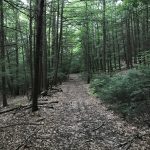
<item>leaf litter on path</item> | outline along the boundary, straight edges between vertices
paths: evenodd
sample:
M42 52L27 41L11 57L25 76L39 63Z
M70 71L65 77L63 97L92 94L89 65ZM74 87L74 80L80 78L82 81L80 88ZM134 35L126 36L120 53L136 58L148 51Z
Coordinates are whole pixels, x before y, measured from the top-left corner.
M59 92L55 93L52 97L47 97L48 100L43 102L42 99L39 99L39 103L44 103L40 108L38 112L32 113L30 109L25 109L21 108L14 113L12 112L5 113L0 115L0 150L22 150L26 149L33 150L114 150L150 150L150 129L147 127L137 127L133 125L128 123L122 119L112 111L108 110L106 106L101 101L96 99L95 97L88 94L89 85L80 80L77 75L71 75L70 80L66 82L61 85L63 92ZM28 101L23 100L24 105L28 105ZM3 111L3 108L0 109ZM15 103L15 99L13 102Z

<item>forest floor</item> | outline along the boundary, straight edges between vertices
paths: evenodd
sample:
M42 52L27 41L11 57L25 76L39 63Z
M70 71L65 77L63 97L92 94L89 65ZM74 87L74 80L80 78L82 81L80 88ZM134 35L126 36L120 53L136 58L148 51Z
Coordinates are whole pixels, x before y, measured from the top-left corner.
M40 108L38 112L32 113L29 107L29 103L25 97L20 97L12 101L8 108L0 108L0 150L23 150L27 149L32 150L150 150L150 128L144 126L142 127L133 125L128 123L112 111L101 101L97 99L93 96L89 94L89 85L84 83L77 75L71 75L69 81L63 83L60 87L62 88L63 92L58 92L49 97L39 98ZM3 113L2 112L18 107L18 109L15 109L9 112Z

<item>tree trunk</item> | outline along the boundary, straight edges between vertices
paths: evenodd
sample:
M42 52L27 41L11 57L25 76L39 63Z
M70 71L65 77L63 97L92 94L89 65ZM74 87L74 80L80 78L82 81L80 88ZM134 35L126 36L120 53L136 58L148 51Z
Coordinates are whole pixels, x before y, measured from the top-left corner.
M32 89L33 87L33 65L32 58L33 60L32 55L33 57L32 50L33 46L31 45L33 44L32 39L33 30L32 29L32 21L33 23L32 19L33 21L32 16L32 0L30 0L30 13L29 28L30 32L29 37L29 50L30 56L29 60L30 74L30 79Z
M47 57L47 41L46 26L46 22L47 18L46 17L46 4L44 8L43 21L43 90L46 90L48 87L47 81L48 83L47 78L48 67L47 62L48 58Z
M18 23L19 25L18 18L18 10L16 10L16 29L15 34L16 48L16 84L15 95L17 95L18 97L19 93L19 54L18 41L18 30L17 32L18 28Z
M34 83L33 92L32 107L32 111L37 111L38 109L38 98L40 81L39 80L39 75L40 69L39 71L40 60L39 62L40 58L42 45L42 37L43 21L43 14L44 0L38 0L37 9L37 16L36 21L37 23L36 42L35 54L34 59Z
M53 78L54 82L54 85L58 84L57 83L58 74L59 60L59 43L60 45L59 36L60 33L59 32L60 27L59 23L60 17L60 0L58 0L57 9L57 15L56 30L56 42L55 57L55 62L54 66L55 64L54 71L54 80Z
M103 0L103 71L106 72L106 11L105 13L106 9L106 2L107 1Z
M8 104L7 105L6 92L6 80L5 73L6 75L5 60L5 54L4 39L4 27L3 29L4 24L4 20L3 7L3 0L0 0L0 43L1 55L1 59L2 63L1 61L2 76L2 91L3 103L3 107L7 106Z

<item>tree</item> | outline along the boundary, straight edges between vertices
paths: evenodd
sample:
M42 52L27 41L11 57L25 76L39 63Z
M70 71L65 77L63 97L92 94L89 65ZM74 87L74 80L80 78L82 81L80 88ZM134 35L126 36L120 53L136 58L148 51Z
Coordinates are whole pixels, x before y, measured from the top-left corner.
M5 54L4 39L4 27L3 29L4 25L4 21L3 6L3 0L0 0L0 41L1 57L1 65L2 71L1 69L2 73L2 89L3 103L3 107L7 106L8 104L7 105L6 92L6 75L5 60Z
M34 81L33 92L32 107L32 111L37 111L38 109L38 101L37 103L39 93L39 89L40 83L39 79L40 71L41 71L39 67L40 63L40 55L42 55L42 38L43 22L43 12L44 4L44 0L38 0L37 7L36 5L37 9L37 13L36 22L37 26L36 33L36 44L34 58Z

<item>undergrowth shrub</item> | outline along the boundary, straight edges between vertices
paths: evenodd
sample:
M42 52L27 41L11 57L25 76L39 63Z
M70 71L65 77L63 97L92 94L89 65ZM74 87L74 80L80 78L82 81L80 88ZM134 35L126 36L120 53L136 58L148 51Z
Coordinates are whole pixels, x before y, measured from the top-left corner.
M111 77L107 75L98 76L94 77L92 81L90 86L94 94L95 94L103 100L113 104L116 106L117 104L117 109L123 113L128 113L126 114L133 113L138 111L142 111L147 108L146 105L148 106L150 101L150 69L146 68L142 68L138 70L134 69L128 70L126 73L122 74L122 73L114 75ZM141 105L143 107L140 107L140 103Z
M110 79L111 78L107 75L103 74L102 75L98 76L100 75L94 75L92 81L90 85L91 88L93 93L98 95L96 96L98 96L100 92L101 94L101 91L105 85L109 83Z

